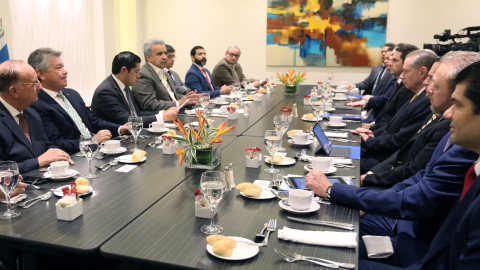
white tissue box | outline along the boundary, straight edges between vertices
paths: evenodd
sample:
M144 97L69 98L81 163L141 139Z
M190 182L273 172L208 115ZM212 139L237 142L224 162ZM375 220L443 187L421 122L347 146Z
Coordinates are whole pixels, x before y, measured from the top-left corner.
M313 92L309 95L311 96L311 100L317 100L318 96L317 93Z
M261 164L262 159L262 155L260 153L259 157L258 157L251 159L247 156L246 157L247 161L246 163L246 167L253 168L258 168Z
M238 119L238 112L233 112L235 113L229 113L227 117L227 119L232 120Z
M255 101L262 101L262 96L254 96L253 99Z
M304 105L309 106L311 105L311 99L304 99Z
M212 216L211 212L211 208L210 206L206 207L202 207L198 202L195 202L195 216L201 218L211 218ZM214 215L216 214L218 210L217 206L214 211L213 214Z
M83 214L83 200L80 198L78 202L70 206L66 206L62 209L59 205L57 200L56 206L56 209L57 219L69 221L71 221Z
M171 155L172 154L176 154L176 152L175 147L179 147L179 143L177 142L174 144L172 144L168 146L163 145L163 154L167 154Z

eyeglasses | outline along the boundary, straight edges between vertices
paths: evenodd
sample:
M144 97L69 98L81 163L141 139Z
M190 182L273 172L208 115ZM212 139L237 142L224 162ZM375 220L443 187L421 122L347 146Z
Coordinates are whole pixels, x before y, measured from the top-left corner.
M240 56L240 54L226 53L232 57L239 58Z
M34 85L35 87L39 87L38 86L40 83L38 79L38 77L35 83L19 83L17 84L24 85Z
M170 59L175 59L178 58L174 55L168 55L167 58Z

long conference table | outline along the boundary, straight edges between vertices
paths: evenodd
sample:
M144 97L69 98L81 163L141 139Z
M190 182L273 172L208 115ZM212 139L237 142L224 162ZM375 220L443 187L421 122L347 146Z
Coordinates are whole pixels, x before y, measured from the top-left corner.
M238 189L227 192L219 205L215 222L225 228L224 235L244 237L253 240L268 219L277 218L277 231L270 235L268 246L262 247L256 256L247 260L235 261L222 260L211 255L206 251L206 235L200 232L200 227L209 223L210 219L196 218L194 210L194 193L199 187L201 175L205 170L189 169L179 165L179 156L164 155L162 149L148 147L147 143L152 142L154 135L138 145L147 151L147 160L128 173L115 172L121 165L100 173L100 177L89 180L94 192L83 198L83 215L72 221L61 221L56 218L55 202L60 198L54 196L27 209L19 209L22 216L9 220L0 220L0 245L14 249L21 253L22 269L39 269L45 266L45 262L39 263L43 254L60 258L72 256L76 258L75 269L130 269L134 267L138 269L307 269L320 267L308 262L287 263L273 253L273 248L280 248L283 242L302 255L319 257L341 262L358 264L358 249L308 245L279 240L276 232L284 227L303 230L345 231L337 228L306 224L288 220L288 216L356 224L354 230L358 233L359 211L339 205L322 205L318 211L305 215L296 215L281 209L278 199L254 200L240 196ZM284 95L284 86L276 86L273 93L265 94L262 101L249 104L249 116L240 115L237 121L224 118L214 118L213 126L217 126L227 120L227 126L238 124L235 128L222 136L222 164L214 169L221 171L231 162L234 166L235 183L277 179L275 174L268 174L263 171L269 164L263 162L259 168L246 168L245 147L260 147L264 156L268 154L263 143L264 130L273 129L273 117L280 114L283 107L292 108L293 103L297 104L299 117L293 118L289 129L308 130L314 123L301 120L301 115L312 112L310 106L303 106L303 96L309 93L311 86L300 86L297 95ZM40 190L27 189L28 199L69 183L72 179L61 182L48 181L42 184ZM283 139L283 145L287 150L287 157L293 157L303 149L307 149L307 155L315 155L315 146L297 147L289 143L286 134ZM304 167L307 163L298 160L294 165L276 166L284 174L306 174ZM354 160L355 169L339 168L333 176L355 176L353 183L359 186L359 160ZM71 155L75 163L72 167L82 175L88 171L86 158ZM101 160L93 159L93 165L98 166L111 161L115 156L107 156ZM185 123L196 121L195 117L183 114L178 117ZM360 110L355 108L350 111L335 111L340 114L360 114ZM25 175L39 177L44 173L36 170ZM357 128L360 122L348 122L346 128ZM359 143L334 143L358 147ZM349 134L349 139L359 141L358 137ZM321 125L326 128L324 120Z

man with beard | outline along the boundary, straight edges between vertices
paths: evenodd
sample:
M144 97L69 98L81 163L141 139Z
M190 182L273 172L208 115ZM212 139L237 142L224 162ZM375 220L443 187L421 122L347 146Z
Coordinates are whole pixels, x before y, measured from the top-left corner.
M209 71L204 67L207 61L206 57L206 53L203 47L199 46L194 46L191 51L191 59L193 63L191 67L188 71L185 78L185 83L190 89L195 90L199 93L208 93L212 99L213 98L219 96L222 94L226 94L230 93L232 89L232 85L224 85L221 87L216 86L213 82L213 79Z

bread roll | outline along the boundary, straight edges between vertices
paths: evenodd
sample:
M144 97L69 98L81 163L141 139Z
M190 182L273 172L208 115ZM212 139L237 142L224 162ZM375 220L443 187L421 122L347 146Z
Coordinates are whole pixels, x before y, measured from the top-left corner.
M229 103L231 104L228 106L233 107L237 109L238 109L238 105L235 103Z
M280 155L275 155L273 159L273 163L276 164L278 164L282 162L283 161L283 157ZM271 163L271 159L269 156L268 161L270 163Z
M248 188L243 191L243 192L245 196L250 197L259 198L261 196L262 190L257 189L253 188Z
M230 242L221 240L214 243L213 248L213 252L217 255L225 257L231 257L233 253L233 247L232 247Z
M250 188L262 190L263 189L259 186L251 183L246 182L244 183L243 183L236 185L236 189L238 189L242 191L242 192L246 189Z
M299 132L303 132L300 130L291 130L287 132L287 135L291 137L294 137L294 134Z
M212 245L216 242L222 240L226 238L224 235L211 235L207 237L206 240L208 244Z
M77 185L77 193L80 194L86 194L90 192L90 189L88 185Z
M222 240L220 241L225 241L230 244L231 247L234 248L237 246L237 242L232 238L226 237Z
M247 95L246 99L247 98L249 100L253 99L253 96L251 95Z
M175 130L169 129L166 133L166 135L171 136L176 136L177 134Z
M75 180L75 185L76 183L77 187L81 185L88 186L88 179L87 179L83 177L80 177Z
M261 92L266 92L266 89L262 87L261 89L260 87L258 91Z
M315 117L313 113L309 113L305 115L305 119L310 120L315 120Z
M206 118L206 123L207 121L210 125L211 124L213 120L208 118L207 120ZM238 107L237 106L237 108L238 108Z
M132 156L132 161L141 161L141 160L146 154L146 152L142 150L138 150L134 152Z

